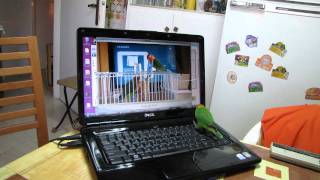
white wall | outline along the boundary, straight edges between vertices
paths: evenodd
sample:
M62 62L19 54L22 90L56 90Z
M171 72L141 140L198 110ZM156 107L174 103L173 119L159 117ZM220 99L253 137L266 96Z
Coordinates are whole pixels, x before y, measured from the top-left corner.
M27 36L32 35L32 0L0 0L0 24L5 28L6 32L7 33L3 36Z
M77 72L77 60L76 41L77 29L80 27L94 27L95 13L95 8L88 8L88 4L95 3L97 2L94 0L55 0L54 10L54 97L62 99L62 88L55 83L58 79L60 79L72 76L76 76ZM75 91L69 89L68 93L70 101ZM78 109L76 101L73 107L74 110Z
M46 63L47 60L46 45L53 42L53 7L49 4L53 4L53 0L36 0L36 34L38 39L39 53L40 53L41 65L42 68L46 68L47 62Z
M59 98L60 96L60 88L57 84L56 82L60 79L60 39L61 39L60 35L60 31L61 23L60 25L61 19L61 0L54 0L54 19L53 24L54 22L53 31L53 75L53 94L55 98Z
M2 35L3 37L24 36L28 36L32 35L32 0L0 0L0 24L4 27L6 34ZM2 66L5 67L25 65L27 61L5 61L7 62L2 62ZM21 51L26 50L26 47L18 46L20 47L14 46L5 46L1 48L4 52L9 51Z
M80 27L94 27L95 13L96 12L94 8L88 8L88 4L97 2L94 0L81 0L83 1L75 0L55 0L54 21L54 77L54 81L64 78L77 75L77 43L76 39L77 35L77 29ZM62 88L58 85L54 83L54 97L62 99ZM70 101L75 91L69 89L68 92ZM77 100L72 109L77 110Z
M32 9L32 0L0 0L0 24L5 28L6 32L5 36L9 37L16 36L29 36L33 35L32 18L33 14ZM52 37L53 19L52 14L50 17L49 5L51 0L36 0L36 27L35 31L37 35L40 54L41 67L44 68L46 67L46 44L52 42ZM9 49L4 48L4 51Z
M61 22L60 31L60 79L72 76L76 76L77 72L77 68L76 41L76 36L77 24L76 26L75 21L78 17L76 12L71 9L77 10L76 4L75 0L69 0L67 1L61 1L61 19L60 24ZM75 91L68 89L67 89L69 97L68 98L70 102ZM72 109L77 111L77 99ZM60 98L64 100L62 97L63 93L60 93ZM60 88L60 92L62 91L62 88Z
M76 75L77 70L76 61L76 25L74 24L74 20L78 18L76 14L72 9L76 10L77 8L75 7L77 3L73 0L69 0L67 1L62 1L61 8L61 31L60 33L61 37L60 48L61 52L60 63L60 78L63 78Z
M76 41L77 29L80 27L94 27L95 13L96 12L94 8L88 8L88 4L97 2L94 0L81 0L81 2L78 0L65 0L61 2L61 6L60 37L60 49L61 53L60 58L60 78L63 78L71 76L75 76L77 72L77 50L76 46L77 42Z

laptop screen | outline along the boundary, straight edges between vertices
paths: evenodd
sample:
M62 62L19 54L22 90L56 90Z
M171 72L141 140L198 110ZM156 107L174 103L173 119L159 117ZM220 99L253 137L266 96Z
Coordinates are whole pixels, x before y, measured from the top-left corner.
M196 41L183 41L169 38L165 39L133 38L129 36L123 37L110 37L106 34L100 37L89 35L81 37L82 69L83 111L85 117L90 117L116 115L135 113L164 111L172 109L194 108L197 104L201 103L200 90L200 43Z

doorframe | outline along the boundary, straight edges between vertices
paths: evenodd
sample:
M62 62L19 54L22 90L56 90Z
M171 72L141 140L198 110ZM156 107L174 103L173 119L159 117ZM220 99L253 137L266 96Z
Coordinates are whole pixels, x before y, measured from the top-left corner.
M37 28L36 23L37 25L36 20L37 20L36 15L37 17L36 12L36 8L37 0L32 0L31 4L32 8L32 35L35 36L37 35Z
M61 55L60 48L60 35L61 27L60 29L61 23L61 0L54 0L54 14L53 33L53 96L56 98L60 98L60 88L58 84L56 83L60 78L60 59Z

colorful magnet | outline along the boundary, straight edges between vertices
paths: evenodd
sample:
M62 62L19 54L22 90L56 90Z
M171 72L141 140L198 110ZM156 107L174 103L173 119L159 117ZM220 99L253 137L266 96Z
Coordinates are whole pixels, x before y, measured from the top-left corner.
M241 66L248 67L249 60L249 56L240 55L236 55L235 58L235 65Z
M235 84L237 80L237 74L233 71L229 71L227 75L227 79L230 84Z
M263 92L263 86L261 82L251 82L248 87L250 93L251 92Z
M289 75L289 72L287 72L286 68L282 66L278 66L277 68L272 70L272 72L271 76L287 80Z
M287 51L285 46L286 45L281 42L277 42L277 43L274 44L274 42L269 49L269 50L282 57L284 57L286 55Z
M311 88L307 89L305 97L305 99L316 100L320 100L320 88L313 87L315 88Z
M252 35L247 35L246 37L246 41L245 42L247 46L251 48L256 47L257 47L258 43L258 41L257 37L256 37Z
M281 177L281 171L267 166L266 169L266 174L274 177L279 178L281 179L282 175Z
M258 165L254 171L254 176L264 179L273 180L289 180L289 168L285 166L271 162L264 160L262 160L259 165ZM279 178L280 177L282 178Z
M272 57L269 55L264 55L259 58L257 60L255 64L256 66L261 68L267 71L271 71L271 70L273 66L272 61Z
M232 42L227 44L225 48L228 55L229 54L235 52L240 51L240 47L238 43L234 41Z

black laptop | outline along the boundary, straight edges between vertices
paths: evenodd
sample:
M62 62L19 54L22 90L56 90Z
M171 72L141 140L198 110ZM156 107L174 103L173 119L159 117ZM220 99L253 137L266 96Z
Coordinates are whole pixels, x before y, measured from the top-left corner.
M224 138L218 138L195 129L195 109L197 104L205 104L204 41L203 37L195 35L175 34L155 32L85 28L79 28L77 34L78 71L79 111L81 121L84 126L81 130L82 139L91 162L99 179L205 179L223 173L242 170L252 167L262 160L219 126L215 125L217 130L222 134Z

